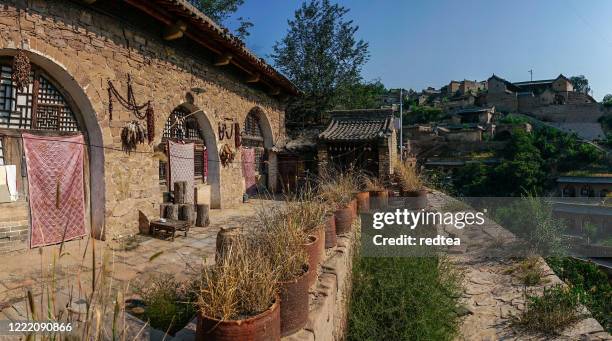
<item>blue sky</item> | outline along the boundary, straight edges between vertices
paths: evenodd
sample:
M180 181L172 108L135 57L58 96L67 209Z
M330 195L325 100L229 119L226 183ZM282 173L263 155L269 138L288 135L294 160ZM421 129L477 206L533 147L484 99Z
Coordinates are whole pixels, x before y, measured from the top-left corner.
M606 94L612 92L612 0L542 0L538 1L516 0L419 1L399 0L340 0L339 2L351 10L347 16L359 25L358 37L370 43L371 58L362 70L365 80L380 79L386 86L419 89L429 86L439 87L454 79L484 80L494 73L511 81L530 80L528 70L533 69L535 79L555 78L559 73L569 76L583 74L589 79L595 98L599 100ZM267 59L275 42L283 38L287 29L287 22L302 2L294 0L247 0L234 17L247 17L255 24L246 44L259 55Z

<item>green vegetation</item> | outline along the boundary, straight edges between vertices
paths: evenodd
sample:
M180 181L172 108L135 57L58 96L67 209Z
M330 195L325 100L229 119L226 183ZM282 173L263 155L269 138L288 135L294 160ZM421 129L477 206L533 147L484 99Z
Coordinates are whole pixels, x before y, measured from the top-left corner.
M499 121L499 123L504 124L517 124L528 123L528 121L525 117L513 114L509 114L505 116Z
M512 323L513 326L533 333L540 333L548 335L558 334L564 329L583 318L583 317L578 311L580 293L570 287L565 287L561 285L557 285L551 288L545 288L542 296L528 294L526 308L520 315L513 318Z
M457 335L459 318L460 275L446 260L433 257L418 257L416 258L360 258L355 260L353 271L353 290L350 304L347 341L407 340L452 340Z
M196 314L196 305L195 307L196 295L192 283L186 282L179 282L172 275L166 274L153 277L146 283L137 288L137 292L142 298L145 304L144 314L140 317L145 321L149 321L150 326L159 330L173 334L184 327Z
M346 89L362 82L361 69L369 57L368 44L355 38L358 27L353 21L347 18L348 9L338 4L333 4L328 0L310 0L303 3L295 12L294 17L288 21L289 28L284 38L275 44L271 56L276 67L303 91L303 95L291 101L287 109L287 120L293 122L304 122L320 120L320 114L333 108L341 96L346 94Z
M512 274L521 280L522 284L526 286L535 286L544 283L543 272L540 261L540 258L536 257L529 257L522 260L512 268L508 270L508 273Z
M591 90L588 79L583 75L577 75L579 76L574 76L570 77L570 81L574 87L574 91L583 93L587 94L591 92Z
M500 152L498 157L502 158L502 162L498 165L470 164L460 169L453 180L453 184L459 194L465 196L519 196L529 193L535 195L540 195L552 189L555 177L561 173L592 166L603 161L603 153L592 145L581 143L575 135L567 134L551 128L542 127L535 130L531 134L516 130L505 149Z
M412 105L410 112L406 112L404 115L404 122L408 124L426 123L440 121L445 114L443 113L442 109L424 105Z
M554 217L552 211L550 204L536 198L530 197L526 197L516 200L514 200L509 204L500 205L489 209L495 221L505 228L514 233L526 242L528 247L527 253L545 255L554 255L559 256L565 254L566 246L562 236L566 228L563 221Z
M580 302L586 306L593 315L608 332L612 332L612 287L606 274L599 269L597 265L591 262L578 260L573 258L564 258L552 257L546 259L551 268L560 278L573 287L574 291L579 292Z

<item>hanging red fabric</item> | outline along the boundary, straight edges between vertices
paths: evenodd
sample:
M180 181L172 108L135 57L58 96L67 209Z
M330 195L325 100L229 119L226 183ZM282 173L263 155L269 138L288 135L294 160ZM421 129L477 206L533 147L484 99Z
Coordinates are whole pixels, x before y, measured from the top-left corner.
M204 146L203 153L202 152L203 162L203 176L205 180L206 181L207 181L208 173L208 151L206 146Z

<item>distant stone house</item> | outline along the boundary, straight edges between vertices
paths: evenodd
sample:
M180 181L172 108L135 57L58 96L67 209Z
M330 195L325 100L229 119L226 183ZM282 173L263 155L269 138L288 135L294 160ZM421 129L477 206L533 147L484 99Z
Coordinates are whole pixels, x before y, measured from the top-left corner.
M557 194L562 197L605 197L611 193L612 193L612 175L606 175L604 176L562 176L557 179Z
M589 95L584 93L575 92L572 83L568 78L561 74L555 79L528 81L511 83L504 79L494 75L488 79L488 90L486 101L488 105L495 105L500 111L507 112L530 112L546 106L555 105L596 105L596 101Z
M485 128L477 124L460 124L458 125L445 125L437 126L435 130L439 136L443 137L447 142L478 142L482 141L482 135L485 130Z
M168 191L167 172L162 155L167 141L176 140L195 143L193 174L200 202L207 202L215 209L239 204L245 191L245 170L241 161L245 150L253 150L255 167L252 171L262 187L277 191L277 158L274 146L285 139L285 99L299 93L293 84L245 47L243 43L184 0L68 1L32 1L2 0L0 11L0 150L0 165L14 165L17 174L10 181L16 183L18 200L0 203L0 252L27 248L30 233L30 218L39 208L30 206L28 175L33 164L24 164L22 132L61 138L81 134L84 140L84 220L87 233L99 238L112 238L137 233L139 210L149 217L158 217L163 192ZM136 150L130 153L123 152L122 131L133 120L149 128L152 141L137 145ZM19 89L11 76L17 71L27 70L26 65L31 65L29 85ZM143 107L128 109L116 97L111 104L110 83L125 99ZM30 63L14 68L16 54L27 57ZM146 120L141 118L149 101L153 110ZM223 162L229 154L233 154L233 161ZM57 184L58 197L64 190ZM59 241L47 240L46 244Z
M393 111L389 109L358 109L356 110L349 110L331 111L330 116L330 124L318 135L317 156L320 169L326 168L330 169L345 170L351 167L362 170L368 174L387 180L392 173L392 164L397 157L397 136L394 125Z

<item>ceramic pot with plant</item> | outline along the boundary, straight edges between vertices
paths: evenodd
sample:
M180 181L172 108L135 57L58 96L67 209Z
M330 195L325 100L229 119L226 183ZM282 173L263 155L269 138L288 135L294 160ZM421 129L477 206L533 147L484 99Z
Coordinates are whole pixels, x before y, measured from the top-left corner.
M286 207L274 210L268 214L260 212L262 224L262 228L254 232L251 236L252 243L266 255L275 270L277 286L281 302L280 309L281 335L286 336L304 327L308 318L309 306L308 302L309 296L309 282L310 278L309 261L304 245L309 236L304 232L302 217L299 211L292 209L291 204ZM317 240L311 239L314 245Z
M366 188L369 192L370 204L370 209L375 210L385 209L388 205L388 190L384 186L380 180L376 179L366 179Z
M336 230L336 235L344 234L350 232L353 221L353 212L352 208L348 205L338 208L334 213L335 224Z
M400 185L400 195L405 198L405 207L412 209L422 209L427 207L427 191L418 175L414 166L404 163L398 162L394 167L394 173Z
M308 263L309 273L308 286L310 287L316 282L318 266L322 257L320 246L320 239L318 236L310 235L309 234L307 242L304 245L304 250L306 251L308 258Z
M198 308L198 320L196 328L196 341L217 341L242 340L257 341L280 340L281 334L280 305L280 298L276 292L276 284L277 276L271 263L266 255L257 248L246 242L241 241L233 244L231 248L223 256L222 262L203 269L197 303Z
M369 211L370 207L370 201L369 203L370 197L369 192L365 191L364 191L356 193L356 196L358 213L361 213Z
M336 246L337 245L337 241L335 221L335 217L333 213L326 215L325 224L325 248L332 248Z

